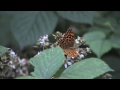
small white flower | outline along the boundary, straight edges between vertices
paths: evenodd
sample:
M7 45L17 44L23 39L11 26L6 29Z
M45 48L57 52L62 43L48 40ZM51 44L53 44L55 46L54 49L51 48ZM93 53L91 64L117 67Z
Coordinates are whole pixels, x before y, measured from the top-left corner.
M39 51L35 56L40 55L42 52L43 51Z
M64 67L67 68L67 64L65 62Z
M90 52L90 48L86 47L88 48L86 48L87 52Z
M10 50L10 54L15 55L15 52L12 50Z
M84 57L84 56L85 55L81 54L79 55L82 60Z
M45 41L43 40L42 39L39 43L42 45L45 45Z
M44 41L48 39L48 35L45 35L44 37L43 35L43 39Z
M69 64L69 66L73 64L72 63L68 61L68 62L64 64L64 67L67 68L68 66Z
M67 62L68 65L72 65L72 63L71 62Z
M40 44L44 44L45 43L42 39L40 42Z
M43 52L40 51L36 54L39 55Z
M13 50L10 50L10 55L13 57L17 56Z
M26 60L24 58L22 59L18 59L18 60L20 64L25 65L26 64Z
M8 63L13 64L13 62L11 61Z
M77 39L80 40L81 40L81 37L78 36Z
M16 68L15 65L11 65L10 67L14 69Z
M75 43L78 44L79 44L79 40L75 39Z
M39 38L38 41L42 41L42 38Z
M48 41L48 35L44 35L43 37L39 38L38 43L39 43L44 46L46 42L47 39Z
M74 57L70 57L73 59L74 59Z

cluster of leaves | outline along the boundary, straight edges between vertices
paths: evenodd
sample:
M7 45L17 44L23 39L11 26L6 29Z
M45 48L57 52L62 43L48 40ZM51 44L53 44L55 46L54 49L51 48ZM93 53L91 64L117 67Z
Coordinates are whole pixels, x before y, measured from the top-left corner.
M68 11L67 12L61 11L25 11L27 12L21 11L2 11L0 13L0 39L1 45L5 46L6 45L10 44L14 46L14 47L21 48L21 49L28 45L33 45L38 40L39 36L42 36L46 34L52 34L52 33L57 25L57 24L61 18L73 21L80 23L87 23L91 25L92 23L93 17L93 13L89 11L74 12Z
M32 73L28 74L23 74L22 77L17 77L19 76L18 74L16 79L46 79L55 78L57 77L54 77L55 74L60 68L64 63L65 61L65 57L62 49L58 46L56 47L52 47L49 49L43 50L40 54L40 52L32 58L29 61L30 64L34 66L34 71ZM90 58L79 62L77 62L70 66L62 72L60 76L58 77L56 78L60 79L92 79L97 77L109 71L113 71L106 63L99 59L95 58ZM20 64L19 59L16 55L14 54L15 56L11 58L13 59L6 59L8 63L10 62L15 62L13 61L19 62L15 67L17 66L18 68L14 68L14 71L18 71L19 70L17 69L21 67L17 65ZM7 48L1 46L0 48L1 52L1 57L3 57L5 52L6 52ZM44 46L46 46L45 42L42 39L46 40L47 42L47 36L44 36L44 38L40 38L40 44ZM26 63L22 66L27 66L25 65L29 63ZM3 69L0 71L4 72L5 70ZM8 69L7 73L11 73ZM1 63L1 66L3 66L3 63ZM11 65L13 66L15 64ZM11 77L9 76L8 76L9 78ZM13 76L14 78L16 77L14 76ZM8 75L3 75L6 76ZM8 65L10 64L6 64ZM9 66L8 68L10 68ZM14 67L10 67L12 68ZM42 40L42 43L41 41ZM38 46L38 43L37 44ZM2 61L2 58L1 59Z
M96 18L94 22L94 26L89 29L89 32L85 33L83 37L84 38L85 38L87 42L90 46L90 47L99 58L107 52L108 52L113 48L119 49L120 47L120 42L119 38L120 34L119 29L119 22L118 24L116 19L109 16L108 17Z
M64 54L61 48L59 47L55 47L57 48L53 48L43 51L42 54L36 56L32 58L31 58L29 62L34 66L34 72L30 73L32 74L28 76L19 77L16 79L47 79L54 78L53 76L59 69L64 63L64 59L65 60ZM105 72L112 71L113 71L113 70L109 68L109 67L106 63L101 60L97 58L88 58L90 59L86 59L80 62L78 62L76 63L64 70L65 71L61 73L60 77L56 77L59 79L92 79L101 75L105 73Z
M57 48L53 48L45 50L40 54L35 56L36 57L31 58L29 62L30 63L34 66L34 72L31 73L31 75L19 77L15 79L49 79L54 77L51 77L55 74L64 63L64 59L65 60L64 54L61 48L59 47L55 47ZM101 60L96 58L90 58L85 60L84 60L80 62L78 62L64 70L64 72L60 75L61 76L56 78L60 79L92 79L109 71L113 71L112 68L111 70L107 64Z
M42 53L40 53L36 55L32 58L29 61L30 64L34 66L34 71L30 73L30 75L26 74L28 75L23 75L22 77L18 77L15 79L51 79L55 78L60 79L92 79L97 77L109 71L113 71L106 63L101 60L97 58L91 58L83 60L84 61L77 62L74 64L70 66L62 72L60 76L58 77L54 77L55 74L60 68L64 63L65 61L65 57L62 49L58 46L57 47L53 47L49 49L43 50ZM2 51L1 52L5 53L6 48L5 50L3 47L1 48ZM12 62L14 60L13 58ZM4 71L3 69L2 71ZM3 48L3 51L2 49ZM2 54L1 55L2 57Z
M57 24L61 18L66 19L73 22L86 24L93 25L93 27L89 29L90 32L87 33L83 36L87 41L90 46L90 47L95 53L98 57L100 57L107 52L111 50L111 48L120 48L119 34L119 16L115 16L118 14L113 14L117 12L115 12L105 17L100 17L94 18L97 12L89 11L48 11L26 11L28 12L21 11L15 12L5 11L1 11L0 14L0 35L0 39L1 45L5 46L9 44L13 45L15 47L23 48L28 45L33 45L35 42L39 37L40 36L47 34L52 34ZM94 31L95 32L92 32L90 31ZM105 47L107 48L104 48Z

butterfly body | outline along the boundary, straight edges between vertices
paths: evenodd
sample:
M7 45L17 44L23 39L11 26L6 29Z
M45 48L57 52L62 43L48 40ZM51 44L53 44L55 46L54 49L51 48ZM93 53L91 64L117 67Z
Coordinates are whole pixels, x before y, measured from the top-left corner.
M57 45L59 45L63 50L66 55L72 57L77 57L78 55L76 48L74 46L75 41L75 37L73 32L72 29L68 29L66 33L64 34L63 38L59 39Z

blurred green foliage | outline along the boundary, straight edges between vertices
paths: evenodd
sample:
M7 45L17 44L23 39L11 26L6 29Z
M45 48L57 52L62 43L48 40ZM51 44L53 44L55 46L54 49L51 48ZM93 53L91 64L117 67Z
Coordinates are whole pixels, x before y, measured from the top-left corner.
M15 11L11 12L7 11L1 11L0 14L0 39L1 45L8 45L9 43L15 47L21 48L22 50L25 46L29 45L33 45L38 39L41 35L48 34L52 34L54 30L57 25L58 21L62 18L70 20L73 20L80 23L85 23L92 24L93 22L93 16L92 12L87 11L75 12L68 12L70 11L64 12L46 11ZM80 18L82 19L79 19Z

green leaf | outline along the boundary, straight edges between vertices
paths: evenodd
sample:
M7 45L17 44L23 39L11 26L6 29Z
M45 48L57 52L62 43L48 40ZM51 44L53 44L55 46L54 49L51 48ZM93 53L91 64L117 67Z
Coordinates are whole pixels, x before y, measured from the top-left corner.
M14 15L19 13L15 12L16 11L1 11L0 14L0 42L2 46L6 46L9 45L13 46L14 50L15 48L19 48L18 44L13 36L12 32L11 31L11 27L10 29L11 22L13 18Z
M112 47L116 48L120 48L120 29L116 29L116 31L111 35L109 39L112 45Z
M4 54L10 49L2 46L0 46L0 57Z
M4 17L9 16L7 17L12 16L13 16L17 14L19 14L25 11L0 11L0 15L2 16L6 16Z
M117 26L117 20L115 18L111 17L100 17L98 18L94 18L94 24L97 25L109 27L111 29L115 29Z
M87 44L89 44L96 41L96 40L100 40L105 38L105 34L101 31L94 31L90 32L89 32L85 34L84 34L83 38L86 40Z
M37 79L37 78L30 76L22 76L15 78L16 79Z
M95 13L92 11L57 11L58 14L64 18L75 22L88 24L92 25L93 23L93 17Z
M90 58L88 59L84 59L84 60L74 64L69 67L63 72L59 78L62 79L92 79L97 77L107 72L112 71L113 71L107 64L100 59L96 58Z
M93 42L90 44L90 46L91 50L98 56L96 57L100 57L99 58L104 54L112 49L112 47L111 43L107 40L97 40Z
M65 59L63 51L60 47L55 47L57 48L52 48L44 51L39 55L38 55L33 58L31 58L29 62L35 67L34 72L31 73L34 77L44 79L50 79L59 69L63 64Z
M11 26L12 32L15 38L19 44L20 48L23 48L25 46L34 44L39 38L39 37L43 35L48 34L48 35L52 33L55 28L58 21L58 17L53 13L55 12L49 11L25 11L27 12L22 12L18 14L14 15Z
M110 33L111 32L110 28L107 28L94 25L94 26L88 29L88 31L92 32L93 31L100 31L104 33L106 35Z
M11 17L9 16L4 15L6 14L2 15L1 16L2 12L0 15L0 44L4 46L5 46L11 43L11 41L10 36L11 38L10 27Z
M100 31L101 31L105 33L107 36L106 36L108 40L109 38L110 43L111 43L113 48L120 48L120 39L119 41L120 35L120 31L119 33L120 29L119 30L120 26L118 21L117 23L117 21L115 18L109 17L103 17L105 18L102 17L100 18L96 18L94 21L94 25L96 25L88 30L91 31L97 31L95 30ZM93 40L94 39L94 35L90 34L92 35L90 37L87 37L90 36L86 34L83 36L87 39L87 43L90 44L90 43L92 41L88 40L92 38L89 38L93 36ZM96 39L98 39L97 37Z
M118 20L119 18L120 20L120 11L112 11L110 15L112 17L113 17Z

